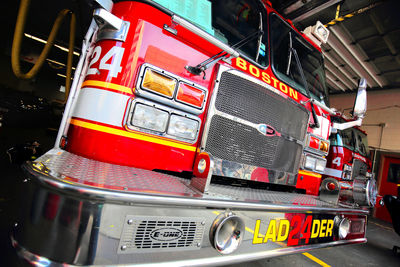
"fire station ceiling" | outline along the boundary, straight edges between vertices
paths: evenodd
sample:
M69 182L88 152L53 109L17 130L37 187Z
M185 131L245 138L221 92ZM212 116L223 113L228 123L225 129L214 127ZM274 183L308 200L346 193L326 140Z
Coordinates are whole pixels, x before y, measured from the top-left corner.
M355 1L323 0L271 0L273 7L293 22L299 30L303 30L308 26L314 25L318 20L328 27L330 34L327 44L322 45L322 49L325 56L326 74L329 92L333 94L346 93L356 90L358 80L361 76L366 77L369 87L376 90L400 88L400 18L398 14L400 9L400 1L394 0L359 0ZM64 8L68 8L74 10L77 16L76 48L78 52L80 44L91 18L91 6L94 0L31 0L28 22L25 29L26 33L46 40L58 12ZM19 5L19 1L8 1L6 10L0 18L6 37L7 42L1 44L5 52L10 54L13 33ZM23 52L28 59L31 54L39 54L44 44L29 38L25 38ZM69 22L62 24L61 30L58 35L56 43L67 48L69 29ZM59 49L52 49L50 56L53 61L66 63L66 53ZM77 63L78 58L76 55L73 62Z
M318 20L328 27L330 34L327 44L321 45L325 58L326 75L330 93L341 93L356 90L359 77L366 77L369 88L380 90L385 89L399 88L400 84L400 18L398 13L400 9L400 2L395 0L389 1L359 0L355 1L323 0L291 0L283 1L273 0L272 3L278 11L293 21L299 30L304 30L307 26L314 25Z

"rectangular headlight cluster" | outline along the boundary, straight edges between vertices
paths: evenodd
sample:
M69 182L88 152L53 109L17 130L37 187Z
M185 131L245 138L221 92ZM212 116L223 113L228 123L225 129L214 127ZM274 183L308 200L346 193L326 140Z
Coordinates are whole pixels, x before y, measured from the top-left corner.
M188 117L187 116L175 114L170 111L164 110L157 107L148 105L141 103L136 103L133 112L131 119L131 123L133 126L157 132L162 135L163 135L177 139L181 139L189 141L193 141L196 139L200 123L199 121Z
M186 139L193 140L196 138L198 126L200 124L196 121L185 117L172 114L171 116L167 133L170 135Z
M143 96L148 98L153 99L165 104L175 106L179 108L193 110L193 113L199 113L203 109L207 95L207 91L206 89L169 72L148 64L144 64L141 71L137 89L139 94L143 94Z
M324 158L316 157L306 154L304 158L304 162L303 163L304 169L321 173L325 170L326 162L326 161Z
M137 103L135 107L134 112L131 123L135 126L159 132L165 132L168 121L169 114L165 111L149 106L142 104Z

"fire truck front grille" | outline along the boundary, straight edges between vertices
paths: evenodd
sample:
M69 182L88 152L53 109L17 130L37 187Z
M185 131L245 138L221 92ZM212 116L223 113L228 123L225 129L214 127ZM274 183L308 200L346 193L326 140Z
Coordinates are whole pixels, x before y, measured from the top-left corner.
M309 115L307 110L303 107L299 105L289 98L285 98L260 85L241 77L225 71L221 76L221 79L215 104L216 109L239 118L258 124L262 123L270 125L280 132L282 132L298 140L303 141L305 137Z
M198 244L202 242L204 227L201 219L197 218L193 219L189 218L153 217L141 217L127 216L126 221L120 241L119 253L141 252L162 251L199 249Z
M286 98L274 92L259 84L230 72L222 72L216 96L214 109L215 113L211 118L204 150L214 157L224 160L260 167L276 171L294 174L297 170L300 162L309 116L309 112L290 98ZM255 125L265 124L274 128L282 136L267 136L259 132Z
M278 137L267 137L263 135L256 129L217 115L212 118L209 134L207 141L206 150L214 156L226 160L271 169L283 171L293 172L295 167L298 166L299 160L301 156L302 146L294 142Z

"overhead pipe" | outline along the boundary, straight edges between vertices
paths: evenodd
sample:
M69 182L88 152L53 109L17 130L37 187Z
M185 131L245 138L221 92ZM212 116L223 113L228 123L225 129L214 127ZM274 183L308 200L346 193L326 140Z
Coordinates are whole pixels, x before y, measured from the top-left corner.
M294 24L295 23L301 21L304 19L309 17L315 14L320 12L325 9L337 3L343 1L341 0L330 0L325 3L320 5L313 9L297 17L292 20Z
M22 39L28 11L29 10L30 0L21 0L20 7L18 13L15 29L12 47L12 53L11 57L12 69L16 77L23 79L31 79L36 76L46 59L54 43L58 31L64 19L67 15L71 15L70 26L70 31L69 48L67 60L66 75L66 89L64 101L62 103L66 104L71 84L73 57L73 52L75 39L76 19L75 15L72 11L65 9L60 11L54 23L45 45L37 61L31 69L26 73L22 72L20 64L20 55Z
M400 64L400 56L395 46L392 41L387 34L385 34L384 26L383 26L381 22L374 13L370 13L370 17L373 23L378 31L379 35L382 36L383 39L386 45L390 51L393 57L394 57L398 64Z
M353 86L352 87L352 88L356 88L358 85L357 81L355 80L353 75L346 70L343 66L340 66L340 65L328 52L324 51L323 54L326 60L329 62L334 66L350 81L355 85Z
M338 26L333 26L335 27L330 27L330 30L335 36L357 61L361 66L372 78L381 88L385 86L386 84L378 75L373 69L370 63L365 62L366 59L364 57L359 50L362 48L357 48L353 45L351 45L352 41L349 37L346 36L343 32L338 29Z
M341 92L343 91L339 90L341 89L337 87L335 83L328 79L327 80L327 84L328 84L330 88L332 88L334 93ZM329 90L329 92L333 92L331 91Z
M375 87L377 83L371 78L369 73L362 68L359 63L354 57L344 46L336 37L335 35L331 34L328 40L328 44L339 56L345 63L351 67L354 72L359 76L357 77L365 77L367 80L368 85L371 87Z
M340 72L338 70L335 66L328 61L326 61L325 64L325 68L330 71L333 75L345 85L348 89L353 90L354 88L347 80L347 78Z
M327 77L328 81L331 85L333 84L338 90L339 92L340 90L344 92L345 91L344 87L338 84L338 82L341 82L336 80L335 79L328 71L326 74L326 79Z
M287 15L297 10L302 7L306 4L312 0L298 0L298 1L292 4L283 10L283 14L286 15Z
M325 27L327 27L335 25L337 23L345 21L347 19L349 19L357 15L359 15L383 3L384 0L379 1L381 2L376 2L365 7L359 9L350 13L340 16L341 17L337 16L332 20L326 24L325 23Z

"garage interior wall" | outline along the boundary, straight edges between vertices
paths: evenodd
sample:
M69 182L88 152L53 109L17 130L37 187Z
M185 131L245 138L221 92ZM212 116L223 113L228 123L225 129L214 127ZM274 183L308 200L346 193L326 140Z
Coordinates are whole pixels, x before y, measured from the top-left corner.
M368 136L368 141L370 148L374 149L400 153L400 89L393 89L395 90L367 91L367 112L361 128L367 132ZM356 93L351 94L333 95L330 98L330 105L348 115L353 106Z

